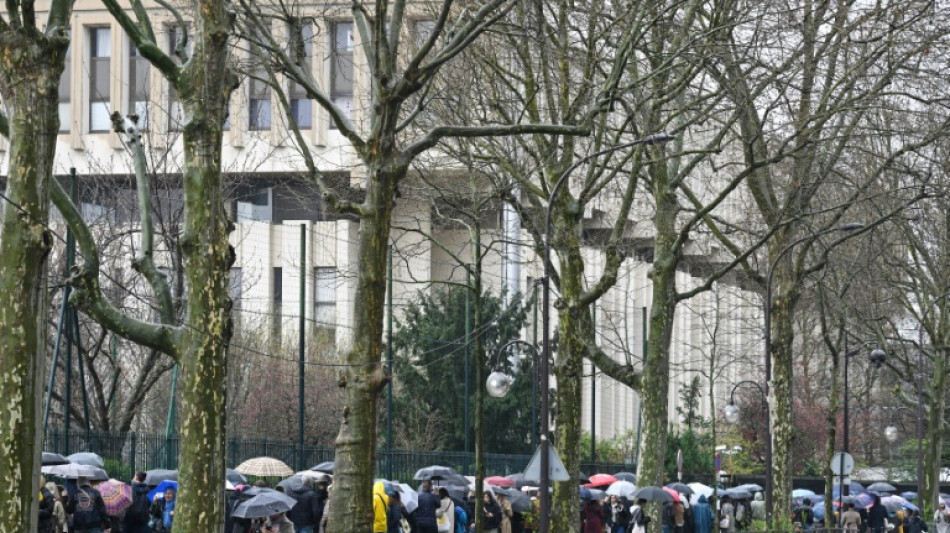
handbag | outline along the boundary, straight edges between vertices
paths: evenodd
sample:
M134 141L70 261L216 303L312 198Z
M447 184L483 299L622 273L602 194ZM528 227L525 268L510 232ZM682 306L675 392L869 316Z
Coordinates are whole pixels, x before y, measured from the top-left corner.
M437 518L437 527L439 533L451 533L451 525L447 517L443 514Z
M731 525L730 519L730 515L726 515L719 521L719 525L720 529L729 529Z

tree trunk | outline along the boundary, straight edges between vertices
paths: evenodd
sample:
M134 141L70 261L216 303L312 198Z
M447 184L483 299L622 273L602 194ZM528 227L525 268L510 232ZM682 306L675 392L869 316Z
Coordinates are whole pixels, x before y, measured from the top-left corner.
M234 255L228 239L232 226L224 209L220 164L223 115L220 121L211 118L193 129L187 129L184 136L186 213L182 243L185 271L189 286L184 334L179 345L182 382L180 472L181 494L174 529L187 533L219 531L223 523L224 500L223 496L226 450L226 387L227 349L232 333L229 275Z
M0 418L0 467L8 489L0 492L0 533L34 531L35 501L38 490L39 455L42 447L41 410L45 374L46 258L52 245L52 237L46 228L50 204L48 183L53 174L53 162L59 126L58 107L58 87L66 44L46 41L34 42L19 32L7 30L0 38L0 85L9 113L9 170L6 187L8 203L4 205L0 244L0 395L8 401Z
M468 341L472 343L471 352L472 363L474 370L474 392L475 412L474 416L475 452L475 499L476 533L484 533L484 522L480 519L483 514L484 503L483 496L484 492L483 481L485 477L485 458L486 452L484 438L485 387L486 379L484 368L485 355L482 334L478 333ZM473 324L472 331L477 332L482 332L482 270L481 229L477 220L475 226L473 248L472 286L468 288L471 292Z
M922 511L925 518L933 516L940 491L939 480L939 475L943 465L941 458L943 447L944 421L944 401L947 382L947 360L946 353L935 346L933 378L930 384L928 414L926 429L927 433L925 442L924 459L923 494L920 499L923 504Z
M638 485L649 485L662 486L664 479L664 466L669 419L668 410L669 376L669 353L676 308L676 269L679 258L674 246L677 236L675 225L678 208L674 194L665 190L665 181L654 175L657 189L654 194L656 205L655 241L653 267L650 276L652 283L652 299L646 360L644 364L641 397L642 409L644 414L641 441L642 452L637 467ZM657 528L660 521L655 520L653 525Z
M830 399L826 416L826 453L823 467L825 483L825 489L824 493L825 499L824 504L826 517L834 517L833 506L833 474L830 467L830 461L836 448L836 440L837 420L839 405L838 398L840 393L839 376L840 371L839 356L837 351L832 351L831 356L831 384ZM845 355L844 365L846 372L848 363ZM827 524L833 526L835 524Z
M769 405L772 428L772 462L771 469L773 477L772 494L772 529L791 530L792 450L794 434L792 393L794 376L792 370L794 330L793 315L797 300L797 292L793 269L779 264L775 270L771 316L772 359L771 366L771 382L769 386ZM778 236L771 244L770 257L774 257L784 248L785 240Z
M369 166L369 177L366 181L366 197L361 218L358 251L359 268L355 298L353 345L345 357L346 367L341 371L340 385L344 390L343 420L336 440L334 495L330 500L329 527L332 532L373 532L373 512L372 499L366 496L372 493L372 483L375 471L378 395L389 378L380 365L382 349L383 317L386 287L387 245L389 240L395 185L406 173L408 167L387 167L372 161Z

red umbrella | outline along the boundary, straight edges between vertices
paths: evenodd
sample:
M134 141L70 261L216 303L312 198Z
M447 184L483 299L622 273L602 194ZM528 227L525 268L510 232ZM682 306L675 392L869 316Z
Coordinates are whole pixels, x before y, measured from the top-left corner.
M514 486L515 482L507 478L499 476L494 476L485 478L484 482L490 485L501 487L505 488Z
M586 487L591 488L593 487L608 486L619 480L612 475L608 474L596 474L591 476L588 483L583 486Z
M681 501L680 494L676 491L675 490L668 487L663 487L663 490L670 494L675 502L679 502Z
M105 504L106 512L109 516L120 516L133 502L131 486L112 478L97 485L96 488L100 493Z

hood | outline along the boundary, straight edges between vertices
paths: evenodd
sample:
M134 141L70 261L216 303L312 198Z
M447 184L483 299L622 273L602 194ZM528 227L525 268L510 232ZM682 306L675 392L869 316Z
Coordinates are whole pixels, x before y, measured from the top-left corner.
M55 499L59 499L59 491L55 483L51 481L49 481L43 486L52 494L53 494Z
M378 480L373 487L373 497L382 496L388 506L388 496L385 490L384 482Z
M708 501L705 495L700 495L696 502L699 504L708 504Z
M762 501L763 499L762 493L761 492L757 492L754 497L754 500L757 501Z

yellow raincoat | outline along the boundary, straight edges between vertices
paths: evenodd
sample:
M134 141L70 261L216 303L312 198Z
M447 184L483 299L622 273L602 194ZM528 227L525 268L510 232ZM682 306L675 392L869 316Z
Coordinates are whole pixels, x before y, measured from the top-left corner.
M387 533L387 514L389 499L385 491L384 484L380 481L374 484L373 491L373 500L374 518L373 533Z

